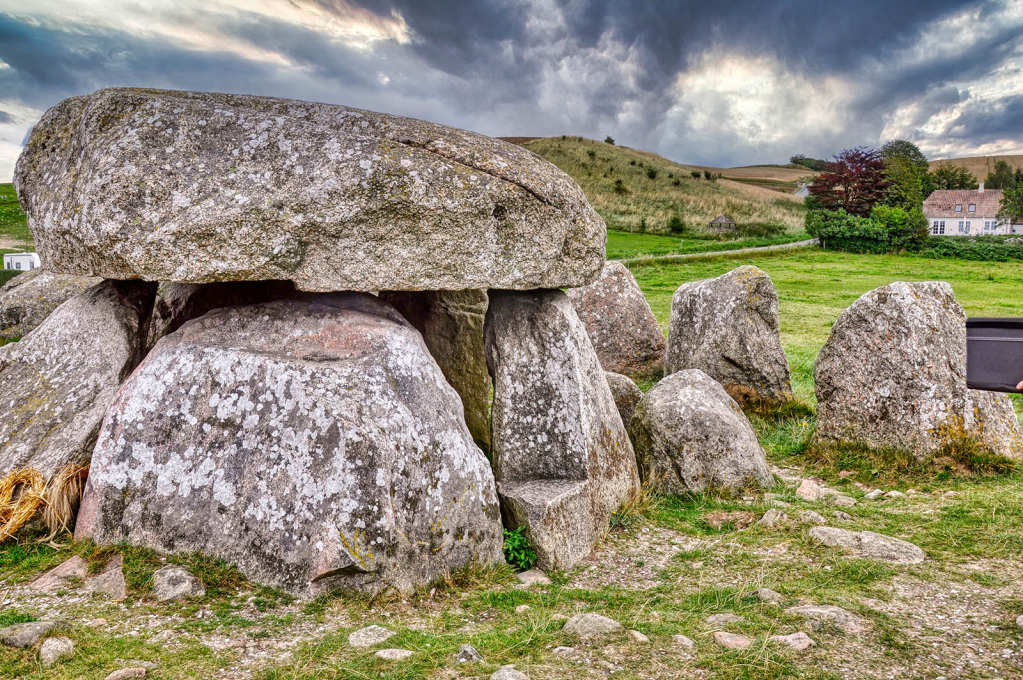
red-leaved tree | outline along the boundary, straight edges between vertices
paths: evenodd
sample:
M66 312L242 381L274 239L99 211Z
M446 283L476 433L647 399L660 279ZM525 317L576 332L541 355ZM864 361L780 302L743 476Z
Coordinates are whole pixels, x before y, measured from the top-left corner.
M879 153L874 150L858 147L841 151L828 166L828 170L817 176L809 188L810 193L821 208L832 210L844 209L849 214L865 217L869 216L874 205L883 198L887 183L885 176L885 164Z

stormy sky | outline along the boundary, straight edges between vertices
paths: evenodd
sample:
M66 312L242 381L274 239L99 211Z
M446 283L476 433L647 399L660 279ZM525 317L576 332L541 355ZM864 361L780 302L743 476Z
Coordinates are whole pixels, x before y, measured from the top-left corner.
M893 136L916 141L930 158L1023 152L1023 0L994 0L983 2L835 0L673 0L159 0L0 0L0 181L8 181L28 130L46 109L66 97L116 85L264 94L336 103L418 117L496 136L577 134L656 151L680 162L723 166L786 161L795 152L825 158L844 147L878 144Z

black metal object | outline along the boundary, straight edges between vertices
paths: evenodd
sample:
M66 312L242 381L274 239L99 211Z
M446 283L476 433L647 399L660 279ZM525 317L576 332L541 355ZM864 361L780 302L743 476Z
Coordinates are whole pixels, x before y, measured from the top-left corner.
M976 317L967 319L967 386L973 389L1012 393L1021 393L1015 388L1023 379L1023 318Z

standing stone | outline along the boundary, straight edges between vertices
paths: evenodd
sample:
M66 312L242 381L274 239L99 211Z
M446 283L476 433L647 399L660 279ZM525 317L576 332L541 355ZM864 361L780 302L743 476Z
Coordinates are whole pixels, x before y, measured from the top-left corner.
M598 276L605 259L606 228L578 185L557 167L522 147L473 133L412 119L338 106L267 97L144 89L110 89L65 100L47 111L33 129L15 168L14 182L44 266L61 273L185 283L248 280L293 280L299 289L312 292L400 290L529 289L585 285Z
M444 379L418 332L388 305L371 295L348 293L214 310L164 338L124 385L108 411L97 446L75 534L103 544L125 542L165 551L200 551L233 562L251 579L305 595L341 587L375 592L388 586L404 592L471 563L494 563L502 558L502 535L496 491L488 462L470 438L456 393Z
M751 400L786 401L792 398L789 367L780 341L777 294L769 275L754 266L744 265L719 277L686 283L679 287L672 299L666 361L666 374L688 369L699 369L721 383L732 398L740 402Z
M506 526L513 528L523 526L538 557L537 567L544 570L568 568L588 554L606 527L611 514L637 493L639 484L635 456L602 369L583 326L566 295L558 290L523 292L491 291L485 329L488 368L494 383L492 458Z
M668 375L645 394L632 417L629 433L634 443L641 476L646 484L663 493L674 494L717 488L739 490L751 484L762 487L773 486L773 476L755 432L736 402L727 394L721 385L699 370L686 370Z
M156 285L142 282L104 281L64 303L37 328L20 341L0 349L0 475L22 468L36 469L49 479L68 464L81 464L89 460L105 412L119 386L140 361L147 332Z
M200 317L213 309L254 304L295 296L294 285L288 281L232 281L206 284L186 284L163 282L158 287L147 346L150 350L159 339L176 330L187 321Z
M951 286L945 282L895 283L865 293L840 315L816 361L814 371L818 404L816 442L858 442L876 449L888 447L910 451L920 459L934 454L952 441L966 437L975 438L995 453L1014 458L1023 457L1023 435L1007 395L968 390L965 379L966 355L965 313L955 299Z
M604 373L624 426L628 429L631 417L643 396L643 392L630 377L621 374L610 372Z
M57 274L37 268L15 276L0 288L0 339L8 340L23 337L40 325L60 304L102 281L98 278L80 277Z
M405 319L420 331L427 346L447 380L460 396L464 409L466 423L477 445L486 453L490 453L490 409L489 396L491 385L487 371L483 335L484 320L488 304L487 292L480 290L457 291L393 292L381 292L381 298L392 304Z
M604 370L639 378L659 377L664 370L665 338L656 318L631 272L621 262L609 261L604 266L599 278L590 285L565 290L585 327Z

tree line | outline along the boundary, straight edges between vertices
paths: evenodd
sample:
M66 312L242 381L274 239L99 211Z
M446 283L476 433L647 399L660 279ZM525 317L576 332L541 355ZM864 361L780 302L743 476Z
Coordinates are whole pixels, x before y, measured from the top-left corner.
M861 252L885 252L920 249L929 237L928 223L922 209L923 200L937 189L957 189L974 190L978 188L977 178L967 168L953 164L944 164L931 173L925 156L915 144L906 140L890 140L879 149L858 148L842 150L830 163L796 155L791 162L810 168L811 163L824 163L823 169L808 188L806 230L828 247ZM1005 160L999 160L985 181L985 187L1004 191L998 218L1016 222L1023 219L1023 169L1013 170Z

